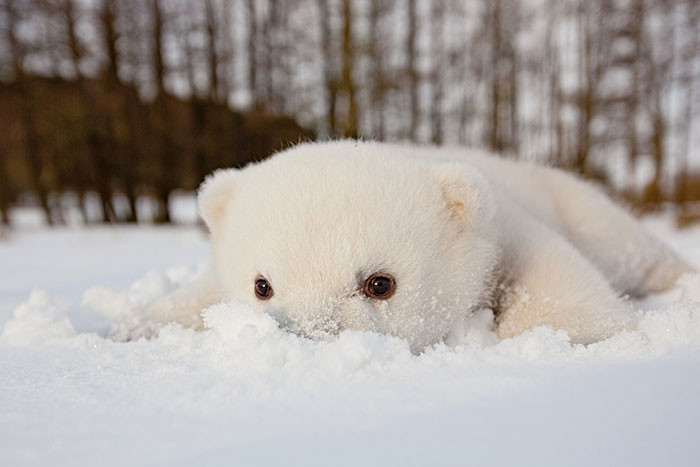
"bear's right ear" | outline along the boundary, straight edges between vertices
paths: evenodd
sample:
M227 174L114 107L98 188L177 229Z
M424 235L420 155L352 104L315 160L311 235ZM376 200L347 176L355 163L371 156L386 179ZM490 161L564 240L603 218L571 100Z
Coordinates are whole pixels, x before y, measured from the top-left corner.
M238 176L238 170L234 169L220 169L205 178L198 191L198 202L200 214L211 232L215 231L223 218L225 213L226 205L232 198L235 185L235 180Z

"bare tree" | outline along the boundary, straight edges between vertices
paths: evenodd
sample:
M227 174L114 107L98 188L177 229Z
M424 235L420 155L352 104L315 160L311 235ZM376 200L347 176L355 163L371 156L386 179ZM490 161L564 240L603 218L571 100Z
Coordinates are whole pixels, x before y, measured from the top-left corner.
M205 0L206 22L206 29L207 45L206 43L209 68L209 78L210 82L209 97L213 102L220 102L220 86L218 72L218 66L221 60L217 48L217 27L216 18L213 0Z
M49 188L46 184L44 175L45 165L40 152L40 142L38 138L37 124L33 114L33 98L31 94L29 80L31 79L25 71L23 63L26 51L26 47L20 40L17 34L18 26L21 20L20 2L16 0L5 0L5 8L4 15L6 19L6 42L10 59L12 73L19 92L20 102L20 113L19 117L22 123L24 150L32 184L47 221L51 225L57 222L61 222L60 213L51 208L49 200ZM31 6L24 4L25 8Z
M408 82L408 90L410 113L410 120L408 132L408 138L417 142L417 133L420 116L420 110L418 98L418 91L419 77L416 64L417 58L417 21L416 0L408 0L407 7L407 21L408 23L406 41L406 56L407 62L406 71Z
M489 93L489 123L487 127L487 145L496 152L516 152L518 135L518 76L519 68L517 60L517 54L513 38L520 27L517 5L509 4L508 8L504 8L501 0L485 1L484 5L482 26L484 39L488 45L488 72L486 76Z
M588 160L592 143L591 126L596 109L597 103L596 87L602 74L602 70L598 65L594 42L599 38L598 31L594 29L593 24L597 24L597 18L592 17L597 5L588 4L581 2L578 8L578 27L580 38L580 48L578 52L579 60L579 77L581 84L576 96L576 106L578 111L577 124L575 157L574 166L579 173L584 174L588 173Z
M246 39L247 49L248 84L251 97L252 108L260 108L261 104L257 74L257 46L258 38L257 15L256 4L255 0L246 0L247 24L247 35Z
M343 24L342 41L342 66L340 87L346 100L347 112L345 122L343 135L348 138L358 138L358 112L356 96L356 87L353 74L355 62L355 48L353 38L353 9L352 0L343 0L342 5Z
M698 91L698 86L700 79L696 63L700 57L700 32L697 26L700 22L700 2L689 1L683 6L677 8L681 10L686 9L686 17L685 30L687 39L683 47L680 51L681 70L679 79L681 87L684 91L684 107L680 118L679 141L680 141L678 154L679 170L675 198L678 203L684 203L688 200L689 182L689 164L692 134L691 130L694 120L697 105Z
M338 80L336 75L333 43L331 25L331 10L329 0L317 0L317 4L320 28L320 43L323 68L323 82L326 103L325 108L326 132L331 138L338 134L336 109L338 90Z
M152 39L153 43L152 56L155 81L157 93L155 104L156 108L154 119L155 130L159 136L159 144L153 155L155 159L153 166L155 174L153 186L157 203L157 209L154 219L156 223L170 223L169 197L171 189L170 181L172 174L167 162L169 155L174 153L174 144L166 123L169 113L169 100L165 88L165 72L166 68L164 58L165 18L165 11L163 7L163 0L152 0L151 6L152 30Z
M432 62L431 83L432 93L430 101L430 105L431 139L434 144L438 145L442 144L443 138L443 125L442 104L444 88L443 78L447 65L444 52L445 45L443 36L444 24L445 5L443 1L437 1L432 4L431 15L431 56Z
M663 200L664 196L662 187L663 165L666 158L667 148L667 135L669 128L668 108L665 104L665 96L670 83L672 65L675 59L675 52L676 30L673 23L673 11L665 9L657 12L663 19L656 37L657 42L653 43L644 35L639 56L645 71L646 77L642 91L647 98L642 104L649 115L652 129L649 140L650 153L654 168L654 174L645 194L648 201L657 203Z
M372 133L378 139L383 141L386 137L386 119L385 114L386 96L386 92L389 85L385 70L386 66L384 62L387 57L387 51L385 51L385 42L384 35L382 35L383 27L382 21L388 2L376 2L371 2L369 16L369 36L368 51L370 71L372 77L371 81L370 102L369 107L372 111Z
M549 16L547 20L547 32L545 36L544 59L540 66L544 67L546 71L548 98L548 127L546 131L550 141L548 153L548 159L550 163L561 166L565 165L565 159L564 123L562 119L562 114L564 102L561 86L561 68L559 45L559 38L555 36L558 31L556 25L561 15L557 0L553 0L549 5Z

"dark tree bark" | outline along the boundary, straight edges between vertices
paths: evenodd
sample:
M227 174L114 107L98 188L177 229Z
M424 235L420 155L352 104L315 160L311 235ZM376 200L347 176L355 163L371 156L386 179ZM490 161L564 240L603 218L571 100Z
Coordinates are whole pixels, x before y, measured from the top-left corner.
M691 131L697 99L696 85L700 77L694 75L693 65L686 65L682 71L681 84L685 92L682 126L680 133L679 165L675 198L676 202L683 205L688 201L689 189L690 167ZM686 47L681 51L683 64L691 64L699 57L700 45L700 32L696 26L700 21L700 2L693 2L688 5L688 14L687 27L690 32Z
M5 15L7 23L7 40L12 68L20 99L19 117L22 129L24 150L30 177L33 187L48 224L53 225L56 221L60 221L60 213L55 217L49 202L49 190L43 179L43 169L44 165L40 151L40 144L38 137L37 125L34 118L33 99L30 89L29 76L24 72L23 63L24 48L16 34L17 23L19 22L19 12L17 6L17 0L7 0L5 6Z
M220 102L220 87L218 73L218 67L220 59L217 49L217 43L216 39L217 33L217 28L214 8L212 0L205 0L206 12L206 27L208 60L209 64L210 86L209 95L212 102Z
M443 117L442 113L443 89L443 80L442 76L447 66L443 59L444 57L443 49L445 45L443 39L442 33L444 24L444 4L440 0L433 3L431 11L431 49L432 63L431 84L432 92L430 106L431 140L433 144L438 145L442 144L443 138Z
M325 94L326 106L325 114L326 118L327 132L330 137L334 137L338 134L336 110L338 90L338 85L335 70L335 65L331 27L330 21L331 16L329 0L317 0L321 33L321 49L323 61L323 78Z
M358 112L356 96L356 88L353 75L355 54L352 29L353 25L352 0L343 0L343 23L342 56L341 89L343 89L347 102L347 115L343 135L347 138L357 138L359 134L358 127Z
M585 5L582 4L579 9L578 25L581 37L579 56L579 74L582 84L577 100L578 119L574 168L579 173L585 176L588 172L588 159L591 142L591 123L593 119L596 104L595 83L592 43L592 32L589 25L591 21Z
M416 0L408 0L408 31L406 39L407 72L409 92L410 117L408 138L414 141L418 140L417 131L420 117L419 112L420 112L418 98L418 73L416 68L417 50L417 21Z
M371 103L373 118L373 136L382 142L385 138L385 130L386 126L385 115L385 100L387 81L385 74L383 61L385 57L381 32L380 20L384 11L384 2L375 1L371 2L369 19L370 25L370 35L368 49L372 76Z
M9 187L10 179L6 164L7 156L4 149L0 147L0 224L7 225L10 223L9 216L10 194L10 189Z
M247 45L248 67L248 84L251 96L252 109L261 109L261 101L258 87L257 68L257 42L258 38L257 29L257 18L256 13L255 0L246 0L246 6L248 23L248 27L246 41Z
M155 223L169 223L171 220L170 216L169 203L170 184L168 179L172 177L168 165L168 154L174 154L173 143L166 124L168 117L168 99L165 88L164 38L164 16L162 0L152 0L153 34L153 62L157 94L155 105L155 125L159 135L156 158L156 166L157 174L154 181L154 186L156 206L156 212L153 219Z

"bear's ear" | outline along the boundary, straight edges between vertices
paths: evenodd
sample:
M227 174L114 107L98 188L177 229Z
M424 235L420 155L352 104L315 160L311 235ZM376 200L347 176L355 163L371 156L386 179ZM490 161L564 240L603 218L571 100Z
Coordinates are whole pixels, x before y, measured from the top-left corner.
M443 202L449 212L450 218L459 223L461 228L478 225L477 223L487 222L491 220L495 211L495 205L490 184L480 171L473 167L465 164L451 162L438 164L432 170L433 179L439 184Z
M217 228L224 216L226 204L231 200L239 171L235 169L220 169L205 178L198 191L198 202L200 214L211 232Z

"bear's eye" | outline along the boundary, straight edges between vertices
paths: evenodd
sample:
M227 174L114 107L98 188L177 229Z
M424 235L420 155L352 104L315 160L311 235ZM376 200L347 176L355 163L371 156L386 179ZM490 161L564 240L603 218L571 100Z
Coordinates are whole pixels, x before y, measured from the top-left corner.
M387 299L393 295L396 286L393 277L384 273L371 275L367 280L366 280L363 287L363 291L366 296L377 299Z
M267 280L261 277L256 279L254 290L256 297L261 300L268 300L273 296L273 292L272 288Z

